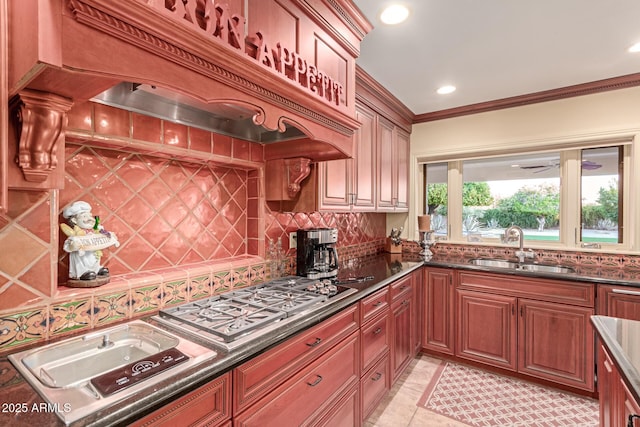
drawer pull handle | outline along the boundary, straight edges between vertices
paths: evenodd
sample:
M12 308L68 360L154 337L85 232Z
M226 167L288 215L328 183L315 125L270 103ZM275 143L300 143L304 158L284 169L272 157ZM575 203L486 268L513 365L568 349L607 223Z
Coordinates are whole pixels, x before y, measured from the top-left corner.
M409 300L405 300L402 302L402 306L403 305L405 306L409 304Z
M382 332L382 328L378 327L373 333L375 335L377 335L381 333Z
M636 291L625 290L619 289L613 289L612 291L613 293L627 295L640 296L640 292Z
M308 385L312 387L314 387L318 385L323 379L323 377L319 375L316 374L317 378L316 379L313 383L307 382Z
M377 381L381 379L382 378L382 374L379 372L377 372L376 375L371 378L372 381Z
M317 337L313 343L306 343L307 346L311 347L315 347L321 343L322 339Z
M381 301L377 301L377 302L373 304L372 303L373 307L377 307L383 304L383 302Z

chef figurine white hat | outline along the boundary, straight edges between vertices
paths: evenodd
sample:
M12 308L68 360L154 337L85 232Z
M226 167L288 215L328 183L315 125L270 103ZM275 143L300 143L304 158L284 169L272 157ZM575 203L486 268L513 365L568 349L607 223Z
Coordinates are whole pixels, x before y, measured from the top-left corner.
M69 206L63 210L63 216L66 220L83 212L91 212L92 208L87 202L81 201L76 201Z

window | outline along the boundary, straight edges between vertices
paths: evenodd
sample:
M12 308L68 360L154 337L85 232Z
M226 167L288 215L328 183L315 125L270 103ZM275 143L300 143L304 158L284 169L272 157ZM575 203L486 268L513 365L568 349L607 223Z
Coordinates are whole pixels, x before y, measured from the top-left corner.
M547 153L542 154L504 157L464 161L463 166L462 213L462 231L469 241L479 241L489 239L498 239L504 234L504 230L513 224L521 227L527 240L559 241L560 181L560 153Z
M595 245L610 245L624 248L630 242L625 242L624 229L624 201L630 198L625 184L625 165L629 168L633 157L631 142L614 146L596 146L547 152L455 160L424 165L424 211L431 215L433 224L439 224L436 234L457 241L486 242L501 242L506 228L512 225L520 226L529 245L557 245L591 247Z
M623 243L622 228L622 219L619 213L622 206L623 160L623 146L581 150L581 157L581 243Z
M426 201L423 212L431 216L431 227L434 231L435 236L447 236L447 226L448 182L447 178L448 172L448 167L447 163L435 163L425 165L425 186L426 192L424 200Z

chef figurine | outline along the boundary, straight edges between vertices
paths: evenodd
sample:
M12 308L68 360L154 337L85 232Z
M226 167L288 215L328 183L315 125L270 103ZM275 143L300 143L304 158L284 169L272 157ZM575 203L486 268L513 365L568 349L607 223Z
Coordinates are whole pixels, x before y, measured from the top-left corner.
M86 201L76 201L63 210L63 216L69 224L61 224L60 227L67 237L62 248L69 253L69 286L86 287L101 286L109 281L109 270L101 265L102 249L112 246L118 247L119 243L114 233L106 231L99 223L99 217L92 216L92 208Z

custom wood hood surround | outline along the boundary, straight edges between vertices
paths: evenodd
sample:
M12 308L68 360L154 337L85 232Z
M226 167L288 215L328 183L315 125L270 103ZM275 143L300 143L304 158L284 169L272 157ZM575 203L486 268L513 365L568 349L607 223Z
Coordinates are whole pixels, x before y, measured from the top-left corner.
M44 0L9 3L9 95L12 99L14 122L20 136L18 156L24 177L38 187L56 165L56 148L64 137L65 113L71 106L91 99L131 111L141 112L139 107L119 104L103 94L115 87L157 91L167 102L196 111L210 123L237 122L243 133L237 137L265 144L264 160L296 158L318 161L352 157L353 151L353 132L360 126L355 117L355 61L363 38L372 26L348 0L231 0L223 2L212 0L111 0L107 2L95 0ZM141 111L157 117L215 131L208 123L188 122L189 117ZM60 188L51 183L43 188Z

